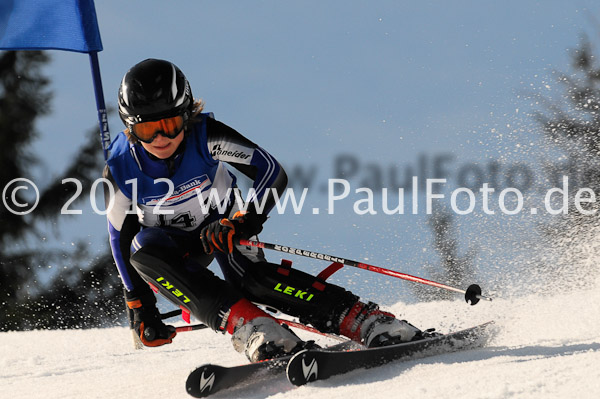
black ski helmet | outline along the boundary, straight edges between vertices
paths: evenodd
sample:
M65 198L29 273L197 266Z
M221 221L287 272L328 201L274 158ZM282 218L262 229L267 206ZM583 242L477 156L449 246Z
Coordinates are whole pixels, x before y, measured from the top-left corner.
M124 76L121 83L118 96L119 114L126 127L130 129L136 123L156 120L181 115L186 122L190 116L194 103L189 82L179 68L172 63L164 60L154 59L146 59L132 67Z

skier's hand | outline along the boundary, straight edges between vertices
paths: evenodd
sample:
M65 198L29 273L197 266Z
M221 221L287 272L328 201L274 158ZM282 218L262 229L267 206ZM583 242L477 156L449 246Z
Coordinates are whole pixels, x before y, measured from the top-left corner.
M160 315L156 307L153 303L149 304L144 304L139 300L127 301L128 306L133 310L134 316L134 328L141 341L145 346L152 347L160 346L171 343L176 334L175 326L165 325L160 318Z
M136 331L144 345L150 347L154 347L172 343L172 339L176 336L176 332L175 327L163 323L159 321L158 323L150 323L142 322L136 327Z
M211 223L202 229L200 237L206 254L211 254L215 250L225 253L232 253L236 241L242 239L247 239L257 234L262 230L263 218L253 213L245 213L238 212L230 219L224 218Z

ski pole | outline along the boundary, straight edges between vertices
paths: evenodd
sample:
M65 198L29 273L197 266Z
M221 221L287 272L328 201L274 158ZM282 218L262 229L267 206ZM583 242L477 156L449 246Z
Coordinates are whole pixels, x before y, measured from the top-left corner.
M288 320L280 319L275 320L280 324L285 324L291 327L301 329L310 332L328 337L336 340L343 341L347 340L339 336L322 332L312 327L296 322ZM208 326L204 324L195 324L193 325L189 325L176 327L176 331L177 333L193 331L207 329Z
M492 298L483 295L480 286L476 284L472 284L465 290L453 287L440 283L411 275L380 267L339 257L306 250L303 250L277 244L247 240L239 240L239 245L249 246L292 254L317 259L336 262L345 265L397 278L460 293L465 294L465 300L472 305L477 304L481 298L492 302Z
M298 322L276 318L275 320L280 324L285 324L289 326L289 327L293 327L317 334L319 334L331 338L339 340L346 340L338 336L322 332L314 328ZM209 327L204 324L196 324L194 325L188 325L176 327L176 333L185 332L205 329ZM161 321L169 318L178 316L182 314L182 309L178 309L160 315Z
M330 338L343 342L347 340L346 339L337 335L322 332L314 328L301 323L298 323L293 321L281 319L277 319L278 324L285 324L289 326L289 327L293 327L317 334Z
M199 330L205 329L209 327L208 326L204 324L197 324L193 325L188 325L184 326L176 327L176 331L177 333L184 332Z

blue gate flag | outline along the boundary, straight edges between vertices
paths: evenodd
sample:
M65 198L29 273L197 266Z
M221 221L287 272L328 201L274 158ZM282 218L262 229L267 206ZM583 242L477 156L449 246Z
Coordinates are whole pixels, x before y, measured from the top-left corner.
M93 0L0 0L0 49L9 50L36 50L51 49L72 51L86 53L102 51L102 45Z

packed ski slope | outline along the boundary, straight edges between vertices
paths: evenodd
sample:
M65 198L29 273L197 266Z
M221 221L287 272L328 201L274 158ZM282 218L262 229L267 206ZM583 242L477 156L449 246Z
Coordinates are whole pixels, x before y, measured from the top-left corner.
M498 298L490 303L484 302L472 307L462 301L425 303L408 305L398 303L390 309L421 327L436 327L443 332L494 319L500 325L500 332L487 348L390 365L376 369L362 370L300 388L293 388L283 377L268 385L251 386L215 397L276 398L433 398L600 398L600 293L596 287L584 290L548 296L534 295L511 298ZM189 371L205 362L234 365L245 361L244 357L233 350L227 337L207 330L180 333L172 345L154 349L133 350L129 330L122 327L96 330L11 332L0 334L0 397L52 398L187 398L184 383Z

